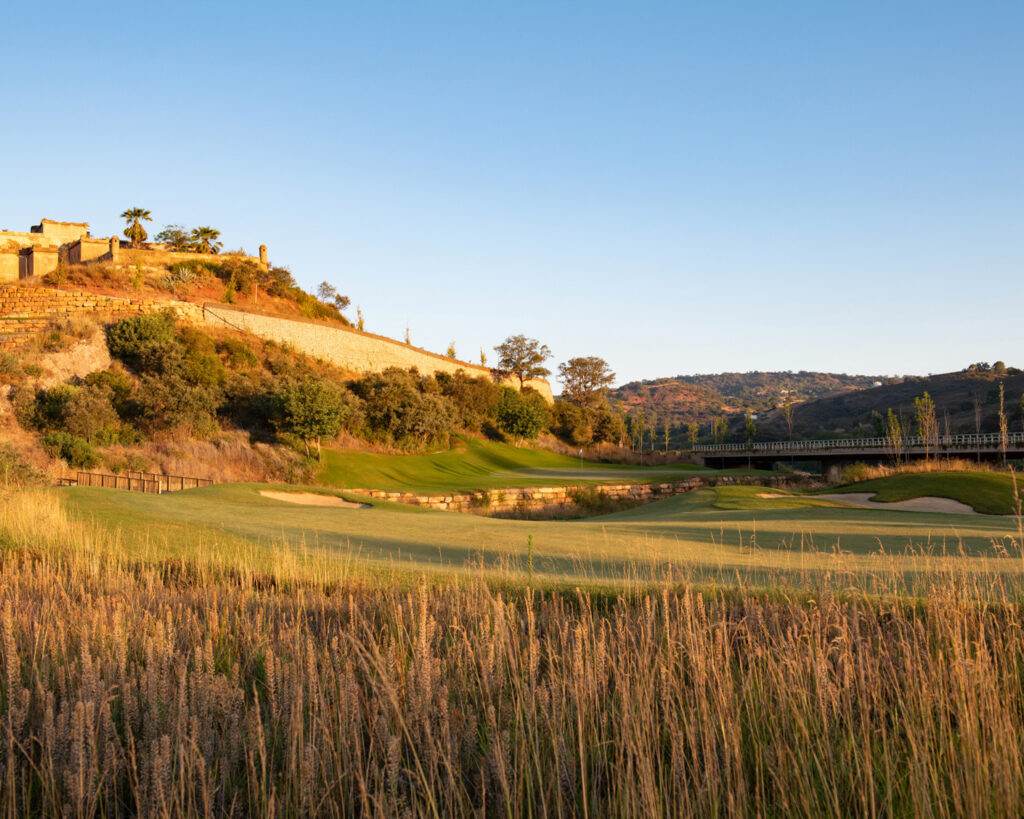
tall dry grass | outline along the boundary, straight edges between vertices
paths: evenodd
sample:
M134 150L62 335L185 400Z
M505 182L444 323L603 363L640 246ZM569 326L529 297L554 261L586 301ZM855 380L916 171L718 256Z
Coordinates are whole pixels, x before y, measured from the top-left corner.
M1018 816L1024 807L1024 638L1016 592L998 575L942 573L924 598L881 601L848 591L840 597L826 581L797 599L734 587L698 590L684 582L647 593L599 595L430 577L410 586L357 576L338 581L300 580L285 567L271 574L193 559L130 562L91 528L68 521L45 498L21 495L0 509L0 815L439 816L871 815Z
M896 464L875 464L857 463L842 467L842 483L852 483L904 474L910 474L940 472L985 472L1002 471L998 466L991 463L958 458L933 458L935 459L908 461Z

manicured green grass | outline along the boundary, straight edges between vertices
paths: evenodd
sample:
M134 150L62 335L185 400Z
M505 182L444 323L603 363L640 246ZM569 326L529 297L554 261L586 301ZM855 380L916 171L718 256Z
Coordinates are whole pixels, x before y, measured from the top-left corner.
M649 468L589 462L561 455L545 450L514 446L470 438L460 438L456 446L446 451L424 455L385 455L347 450L324 450L324 466L318 478L322 484L342 488L362 488L429 493L450 492L468 492L473 490L520 486L567 485L582 483L667 481L711 470L689 465ZM742 469L717 474L747 474Z
M926 473L909 473L851 484L827 490L831 493L848 492L875 492L874 501L892 502L924 497L938 497L951 499L967 504L980 514L999 515L1016 514L1017 508L1012 477L1008 474L992 472L930 472ZM1024 479L1018 484L1024 498Z
M762 487L725 487L701 490L616 514L574 522L506 520L428 510L375 500L370 510L302 506L259 496L262 485L232 484L155 496L106 489L74 488L58 489L73 515L117 533L126 550L143 553L189 556L235 551L254 563L279 560L287 553L312 554L341 566L408 571L524 571L528 542L532 535L537 575L580 583L657 575L675 565L725 583L787 584L785 578L843 571L891 573L894 560L901 571L914 572L931 556L967 554L967 560L992 561L1002 549L1011 550L1016 525L1008 519L852 508L795 496L777 501L760 498ZM1008 571L1020 571L1020 559L1005 561Z

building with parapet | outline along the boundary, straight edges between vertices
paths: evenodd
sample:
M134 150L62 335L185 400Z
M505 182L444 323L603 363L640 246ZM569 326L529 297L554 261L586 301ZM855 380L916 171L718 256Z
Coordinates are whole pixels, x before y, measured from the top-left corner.
M32 226L29 232L0 231L0 284L17 282L21 279L44 276L57 270L59 263L76 265L100 262L143 264L150 262L157 264L207 257L211 254L182 253L170 251L165 244L145 243L139 248L125 248L123 255L118 236L99 238L90 236L88 223L62 222L41 218L40 224ZM258 262L264 269L268 266L266 247L261 244Z

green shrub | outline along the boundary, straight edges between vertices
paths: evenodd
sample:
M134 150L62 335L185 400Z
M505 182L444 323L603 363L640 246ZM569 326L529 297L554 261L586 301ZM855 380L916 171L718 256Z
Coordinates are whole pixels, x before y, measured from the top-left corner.
M541 405L528 394L518 392L510 387L503 387L496 411L496 421L500 430L518 440L534 439L545 426L547 413L546 408Z
M555 402L552 413L552 430L558 437L575 446L584 446L592 442L594 438L594 431L591 421L589 412L570 402L560 400Z
M47 390L36 391L31 425L40 430L48 430L63 427L68 406L76 392L74 387L62 383Z
M217 350L231 368L238 369L249 369L258 366L259 360L250 347L241 340L228 338L217 345Z
M73 468L82 469L91 469L99 464L100 460L97 453L90 443L83 438L63 431L57 431L46 434L42 442L44 450L52 457L64 460Z
M307 457L310 453L310 444L314 442L319 458L322 438L332 438L338 434L349 408L342 388L327 380L314 378L307 378L300 381L294 381L284 385L279 395L280 409L278 425L282 431L294 435L304 443Z
M8 446L0 446L0 485L8 487L21 487L33 485L43 485L46 481L46 475L22 456L19 452Z
M75 391L64 407L63 429L71 434L101 445L109 445L119 440L120 419L111 401L112 392L104 386L84 386Z
M222 404L223 394L220 388L211 384L191 383L177 373L160 375L143 375L135 397L143 425L151 431L182 427L201 437L206 437L216 432L218 428L216 418Z
M115 410L122 419L128 420L138 415L138 408L132 398L133 388L133 383L130 377L118 366L107 369L90 373L84 379L84 384L90 387L102 388L108 391L111 403Z
M107 328L107 346L112 356L132 366L137 366L145 354L156 347L164 347L175 343L175 328L173 312L165 311L157 314L139 315L120 320Z
M397 443L425 444L445 440L457 427L458 415L452 401L439 394L424 394L421 390L422 381L416 374L396 368L389 368L381 373L370 375L353 384L354 391L364 401L365 421L365 433L368 437Z

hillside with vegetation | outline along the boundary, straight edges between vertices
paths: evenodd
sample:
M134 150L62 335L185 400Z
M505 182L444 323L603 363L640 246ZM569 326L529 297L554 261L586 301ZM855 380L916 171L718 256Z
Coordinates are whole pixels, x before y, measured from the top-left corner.
M668 446L685 447L691 439L690 425L696 424L698 438L712 440L712 425L715 419L726 425L739 419L740 424L745 413L763 413L788 401L795 404L838 394L848 394L890 381L886 377L800 371L754 372L686 375L631 382L610 391L608 401L626 415L630 430L645 429L651 447L659 449L665 446L665 428L668 424Z
M1000 387L1002 391L1003 412L1011 428L1020 430L1024 421L1022 414L1022 396L1024 392L1024 371L997 362L992 365L978 363L958 372L924 376L907 376L898 382L794 404L792 416L793 437L803 438L880 436L884 434L885 420L890 409L901 421L901 426L909 432L914 426L915 400L927 393L934 403L940 434L966 434L999 432ZM778 406L757 419L758 438L768 440L789 438L789 430L783 408ZM734 419L730 430L739 435L743 419Z

